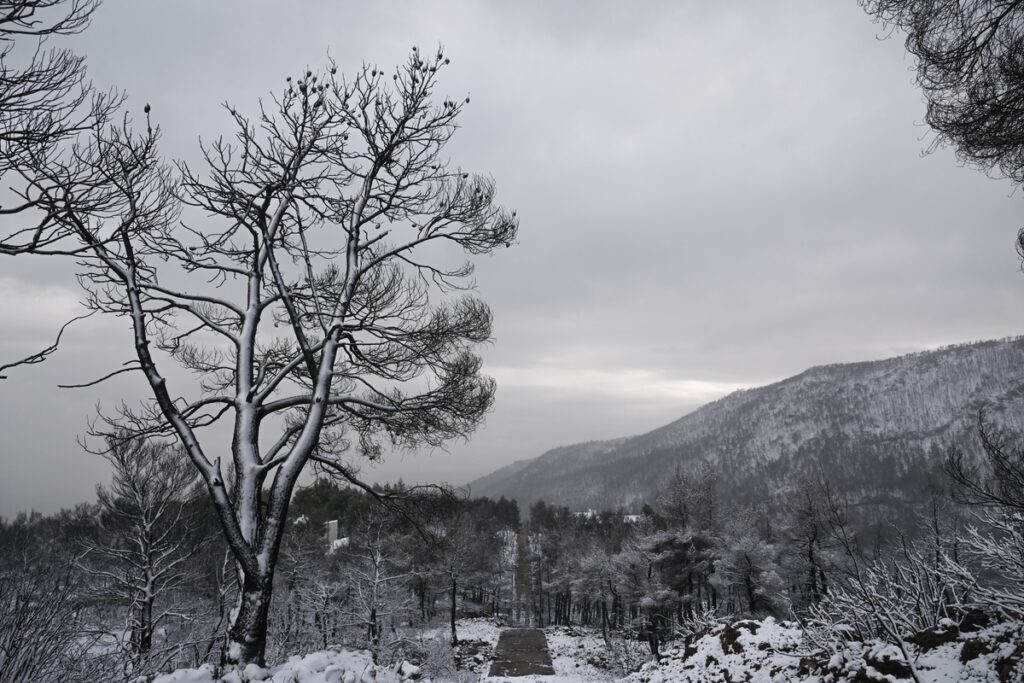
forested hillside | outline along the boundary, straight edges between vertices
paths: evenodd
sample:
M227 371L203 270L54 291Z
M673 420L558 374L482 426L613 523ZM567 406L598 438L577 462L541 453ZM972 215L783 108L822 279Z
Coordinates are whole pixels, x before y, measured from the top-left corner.
M935 476L944 456L954 447L978 454L977 419L983 407L990 420L1018 432L1024 424L1024 337L960 345L878 361L820 366L769 386L739 391L707 405L666 426L640 436L554 448L536 459L514 463L470 484L475 495L515 497L525 508L537 500L555 501L575 509L622 507L636 509L651 500L667 475L677 467L696 469L702 462L714 465L723 493L769 501L790 490L803 476L824 477L857 502L891 505L919 499L941 477Z

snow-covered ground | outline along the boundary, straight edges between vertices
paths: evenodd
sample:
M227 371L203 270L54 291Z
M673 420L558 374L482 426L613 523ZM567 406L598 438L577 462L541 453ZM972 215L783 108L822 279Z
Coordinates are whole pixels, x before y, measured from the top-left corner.
M486 676L502 628L489 619L464 619L457 622L457 632L461 644L469 646L462 672L457 675L426 671L406 663L388 667L375 666L368 651L328 650L291 658L283 664L269 668L250 666L244 672L217 679L212 666L177 671L157 677L152 683L396 683L412 680L436 683L451 681L485 681L489 683L611 683L617 676L607 668L615 663L599 633L587 630L558 627L545 629L555 672L555 676L501 678ZM420 639L424 642L449 643L450 632L446 626L422 632Z
M503 627L497 625L492 619L484 618L476 618L472 619L461 619L456 622L456 629L457 635L460 640L472 640L488 642L492 647L496 644ZM450 632L444 628L443 632L447 637Z
M608 648L598 633L588 630L580 630L562 627L545 629L549 649L556 674L566 681L613 681L616 677L610 670L614 663L609 656Z
M426 667L434 676L434 681L457 680L477 680L480 674L485 673L493 657L494 650L502 628L491 619L482 618L458 619L456 626L459 645L450 656L450 627L446 625L422 631L416 638L427 646L428 652L432 650L437 658ZM437 662L443 656L447 656L449 662ZM461 678L454 677L458 674Z
M466 618L456 620L456 632L459 640L470 640L487 642L493 647L496 643L503 628L495 623L494 619L484 618ZM436 640L450 642L450 626L446 625L426 629L420 632L419 638L426 641Z
M318 651L304 656L294 656L282 665L268 669L249 664L242 673L234 672L217 679L210 664L196 669L184 669L154 678L153 683L363 683L399 683L417 678L421 672L418 668L404 662L393 667L381 667L374 665L369 651Z
M432 644L446 659L446 667L416 666L404 662L388 667L374 665L369 651L324 651L302 656L270 669L252 667L218 680L210 667L180 671L155 678L154 683L397 683L407 681L509 683L758 683L898 683L911 680L909 667L897 647L881 643L851 643L832 658L814 657L799 624L767 618L761 621L746 620L718 626L675 647L666 648L658 662L648 662L635 672L620 678L623 664L643 660L646 644L613 640L610 648L596 630L556 627L544 628L555 674L550 676L490 677L488 671L502 627L487 619L463 619L456 624L461 645L452 663L448 628L436 628L420 633L420 643ZM954 625L917 635L909 646L920 683L1024 683L1024 624L1012 622L961 630Z

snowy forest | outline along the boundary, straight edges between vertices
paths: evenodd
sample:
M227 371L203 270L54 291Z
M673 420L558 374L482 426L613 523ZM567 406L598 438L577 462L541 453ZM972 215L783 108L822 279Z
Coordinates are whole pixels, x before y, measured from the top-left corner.
M281 551L266 661L285 662L293 654L344 648L371 653L380 677L469 681L487 673L500 628L531 625L556 633L556 661L570 680L720 680L736 669L799 680L890 680L936 680L928 676L961 676L951 680L1014 680L1020 660L1024 541L1019 521L1024 507L1024 450L984 434L991 478L981 479L955 455L946 460L949 485L921 503L915 517L870 528L825 481L806 481L787 495L785 508L773 512L728 499L713 469L673 473L658 498L636 515L611 510L578 512L540 501L522 514L514 500L473 498L454 490L395 486L368 492L322 479L296 492L291 527ZM4 680L149 680L160 671L220 667L225 625L238 595L227 549L218 532L215 516L183 458L140 440L110 450L114 479L98 489L99 499L52 516L24 515L3 524L3 608ZM204 679L156 677L163 681Z
M178 155L173 131L186 124L121 90L94 85L85 54L103 54L102 42L85 42L108 7L97 0L0 0L0 247L2 288L39 280L72 303L2 308L6 328L41 315L49 343L0 334L0 394L13 413L37 394L11 390L86 348L58 390L84 393L94 405L85 429L75 426L77 456L46 473L53 483L93 476L73 462L101 462L103 475L89 500L40 496L39 507L0 516L0 683L331 683L429 681L930 683L1024 681L1024 374L1021 337L921 350L884 361L818 367L756 390L703 379L659 383L656 372L627 367L613 409L623 415L668 393L684 418L636 437L588 442L517 462L471 440L508 406L537 403L551 424L576 396L555 381L586 349L545 356L542 388L555 402L520 393L531 367L488 363L501 313L501 288L475 272L515 270L505 289L524 289L536 264L516 262L533 214L507 208L493 176L458 165L474 146L457 146L477 96L446 94L445 78L461 64L443 43L410 45L396 67L334 58L265 80L266 93L220 109L222 132ZM857 19L901 40L926 108L932 155L951 150L962 164L1018 186L1024 177L1024 1L860 0ZM5 422L2 457L12 459L61 429L55 389L39 424ZM473 451L457 484L435 470L455 443ZM632 252L628 230L591 285L596 292ZM522 327L583 328L569 313L537 313ZM637 348L663 354L662 307ZM603 309L593 337L605 335L631 304ZM28 478L13 465L3 473L8 497ZM516 109L484 105L497 130ZM670 348L676 356L722 345L706 340ZM614 384L604 367L569 376ZM537 425L521 424L506 441L531 439ZM604 417L573 418L605 435ZM866 341L834 354L884 350ZM564 179L532 177L527 185L556 185ZM478 90L504 87L497 77L474 85ZM600 146L581 123L585 147ZM514 400L495 399L507 381ZM379 475L392 462L401 476ZM558 273L567 290L580 282ZM1024 259L1024 228L1015 245Z

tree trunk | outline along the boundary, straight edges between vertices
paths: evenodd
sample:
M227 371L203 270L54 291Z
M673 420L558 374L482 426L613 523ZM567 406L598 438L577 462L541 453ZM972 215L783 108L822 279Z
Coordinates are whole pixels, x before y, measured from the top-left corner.
M253 577L245 576L228 634L228 648L227 659L230 664L241 665L256 663L262 667L265 663L265 654L268 617L272 594L271 589L272 582L270 578L263 580Z
M454 571L451 576L450 599L451 597L450 614L451 643L454 648L458 643L458 639L456 629L457 589L457 580Z
M376 606L372 606L370 613L369 640L375 650L379 646L381 633L382 630L379 621L378 610Z
M606 645L610 644L608 633L609 620L608 619L608 612L606 599L602 598L601 607L602 633L602 637Z
M660 641L660 635L657 620L655 616L652 615L648 617L647 626L647 637L651 655L657 660L660 655L659 651Z
M817 575L818 569L814 551L815 543L813 537L808 544L808 562L809 566L808 581L810 591L811 602L818 603L821 597L817 581Z
M143 600L140 609L139 626L138 653L141 655L148 653L152 646L153 626L153 600L152 596L146 596Z

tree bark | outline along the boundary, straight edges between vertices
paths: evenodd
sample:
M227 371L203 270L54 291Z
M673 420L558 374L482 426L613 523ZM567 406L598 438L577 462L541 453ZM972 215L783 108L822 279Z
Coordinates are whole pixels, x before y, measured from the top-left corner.
M263 579L244 575L241 589L229 630L227 660L230 664L239 665L255 662L261 666L265 665L265 652L269 611L272 595L271 586L273 581L270 577Z
M143 600L140 609L139 628L138 653L141 655L148 653L152 646L153 624L153 600L152 596L146 596Z

